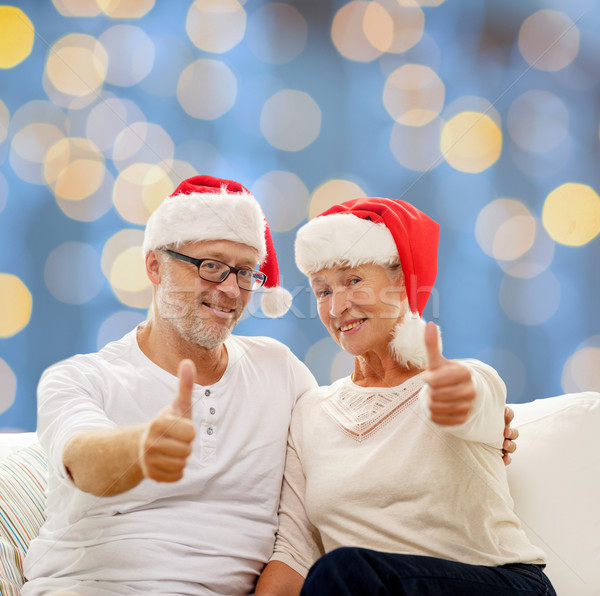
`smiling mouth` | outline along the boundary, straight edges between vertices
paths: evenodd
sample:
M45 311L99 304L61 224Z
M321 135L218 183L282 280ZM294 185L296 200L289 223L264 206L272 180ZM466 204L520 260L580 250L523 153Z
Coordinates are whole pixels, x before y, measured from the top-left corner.
M340 332L345 332L350 330L363 324L366 319L362 319L352 322L339 327Z
M226 308L212 303L204 302L203 304L208 307L225 313L231 313L235 310L231 308Z

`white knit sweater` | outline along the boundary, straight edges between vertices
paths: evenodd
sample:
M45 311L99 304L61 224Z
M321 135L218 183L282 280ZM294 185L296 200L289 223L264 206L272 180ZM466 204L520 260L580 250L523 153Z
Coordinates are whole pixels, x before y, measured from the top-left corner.
M361 388L346 377L329 386L313 390L301 397L294 410L289 437L285 476L279 515L279 529L273 559L284 562L304 576L319 556L341 546L354 546L389 552L432 556L469 563L493 566L517 562L544 563L544 553L529 542L514 512L501 455L504 422L503 417L506 390L501 379L492 368L476 360L462 360L470 369L478 394L468 420L462 425L444 428L430 421L425 403L428 389L419 374L396 388Z

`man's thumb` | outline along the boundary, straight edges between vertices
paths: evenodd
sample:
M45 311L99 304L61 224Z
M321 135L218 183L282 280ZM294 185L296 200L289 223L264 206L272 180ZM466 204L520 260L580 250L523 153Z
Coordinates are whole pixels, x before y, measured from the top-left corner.
M439 331L435 323L430 321L426 326L425 331L425 341L428 357L428 369L433 370L438 368L443 364L444 360L440 348Z
M190 419L192 418L192 394L196 373L196 369L192 360L186 359L181 361L178 368L179 388L179 392L172 403L171 408L172 414Z

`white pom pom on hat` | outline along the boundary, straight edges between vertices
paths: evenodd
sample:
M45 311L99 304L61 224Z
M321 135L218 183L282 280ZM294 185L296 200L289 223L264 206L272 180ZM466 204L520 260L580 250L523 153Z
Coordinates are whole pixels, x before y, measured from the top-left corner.
M175 190L151 215L146 226L143 247L144 256L148 251L173 244L213 240L227 240L248 245L257 249L260 269L267 277L261 302L261 307L265 315L272 318L282 316L289 310L292 300L291 294L280 286L280 277L276 254L268 224L257 201L245 187L237 182L203 175L184 180Z

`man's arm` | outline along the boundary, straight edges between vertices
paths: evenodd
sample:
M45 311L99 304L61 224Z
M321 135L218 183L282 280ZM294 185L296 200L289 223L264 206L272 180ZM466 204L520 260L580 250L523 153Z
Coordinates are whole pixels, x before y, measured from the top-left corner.
M148 423L114 430L88 431L76 436L67 443L63 453L63 463L74 483L80 490L99 496L115 496L136 487L145 477L161 482L175 482L183 476L186 461L192 450L191 444L195 436L195 430L191 418L191 400L196 368L191 360L183 360L179 367L179 392L172 404Z
M267 564L260 576L256 587L255 596L299 596L305 578L286 564L277 560L273 560Z

